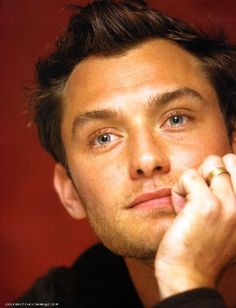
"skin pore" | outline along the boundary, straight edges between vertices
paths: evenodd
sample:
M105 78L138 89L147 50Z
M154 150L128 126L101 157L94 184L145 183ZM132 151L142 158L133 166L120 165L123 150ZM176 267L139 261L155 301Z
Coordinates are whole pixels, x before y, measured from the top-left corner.
M176 216L171 200L168 196L159 206L131 206L138 197L151 192L170 191L181 175L187 168L197 168L208 155L222 156L232 151L224 121L214 89L204 75L199 62L194 56L168 41L155 39L147 42L119 56L109 57L89 57L76 66L69 78L63 92L63 108L62 135L66 151L68 163L73 180L73 184L61 165L57 165L55 171L55 187L65 207L74 218L79 219L87 216L98 237L111 250L126 257L129 269L141 297L148 307L157 300L156 282L153 274L146 270L146 262L153 262L160 242ZM145 283L152 280L153 294L147 294ZM136 278L137 268L140 274Z

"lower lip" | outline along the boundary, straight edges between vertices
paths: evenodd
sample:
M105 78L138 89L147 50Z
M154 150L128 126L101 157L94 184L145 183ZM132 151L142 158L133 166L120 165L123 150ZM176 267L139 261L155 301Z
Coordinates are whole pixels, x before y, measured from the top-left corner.
M132 208L133 209L138 210L138 209L142 210L151 209L170 208L172 208L172 205L171 196L167 196L165 197L159 198L146 201L139 203Z

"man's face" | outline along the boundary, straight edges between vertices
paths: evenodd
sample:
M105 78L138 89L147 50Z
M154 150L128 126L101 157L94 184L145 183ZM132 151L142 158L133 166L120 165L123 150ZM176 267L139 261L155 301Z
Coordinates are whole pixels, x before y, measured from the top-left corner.
M200 64L196 58L172 43L162 40L152 40L122 55L114 57L90 57L80 63L73 71L68 81L63 94L64 106L64 116L62 124L62 135L73 180L75 187L92 226L99 237L108 247L119 254L143 258L154 256L159 243L175 216L171 204L170 189L186 168L197 168L204 158L210 154L223 155L231 151L226 129L214 89L201 71Z

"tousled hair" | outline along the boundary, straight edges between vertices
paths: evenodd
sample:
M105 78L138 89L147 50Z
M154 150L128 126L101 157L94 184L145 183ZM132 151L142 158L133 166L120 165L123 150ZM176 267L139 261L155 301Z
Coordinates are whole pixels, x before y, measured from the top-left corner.
M54 52L48 57L40 60L36 65L37 81L37 87L34 91L30 101L30 111L33 115L33 121L37 125L40 140L44 148L53 156L55 160L61 163L68 169L65 151L61 134L61 122L63 112L61 94L66 81L75 66L86 58L93 55L100 56L113 56L122 53L151 39L158 38L169 40L177 44L198 58L206 75L217 93L221 109L223 113L230 139L233 131L236 112L236 46L228 43L221 31L212 38L202 31L191 28L179 19L170 17L158 11L147 6L145 2L136 0L123 2L117 1L102 0L93 2L84 7L73 6L73 14L70 19L66 30L56 43Z

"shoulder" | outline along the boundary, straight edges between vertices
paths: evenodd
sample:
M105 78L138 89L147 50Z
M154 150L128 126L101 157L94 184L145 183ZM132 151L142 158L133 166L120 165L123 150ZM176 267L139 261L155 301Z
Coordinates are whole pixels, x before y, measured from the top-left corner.
M91 307L96 303L96 307L104 307L108 307L114 299L119 298L119 302L125 300L126 295L128 294L128 298L132 297L132 300L136 300L136 295L126 267L123 258L114 254L111 252L101 244L97 244L83 253L70 268L62 267L52 269L44 276L36 281L32 288L28 292L24 294L20 300L23 302L56 302L63 303L63 307Z
M113 254L101 244L96 244L84 252L75 262L71 267L61 267L51 268L48 273L36 280L34 284L30 290L24 294L23 298L25 299L34 297L35 300L40 299L51 300L55 297L62 297L69 296L78 291L78 288L84 288L87 282L92 283L91 275L97 275L101 271L104 266L104 262L108 264L112 263L112 259L117 259L117 257ZM122 260L117 261L122 263Z

